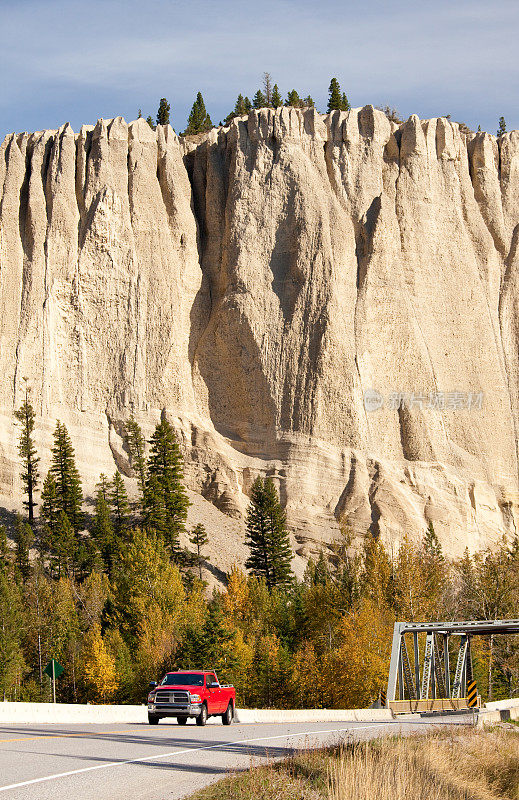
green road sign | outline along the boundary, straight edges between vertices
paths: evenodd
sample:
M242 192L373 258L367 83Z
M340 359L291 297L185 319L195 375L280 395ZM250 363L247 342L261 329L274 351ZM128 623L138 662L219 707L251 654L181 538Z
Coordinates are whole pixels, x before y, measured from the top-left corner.
M47 675L52 679L59 678L64 671L64 667L59 664L56 660L52 659L43 671Z

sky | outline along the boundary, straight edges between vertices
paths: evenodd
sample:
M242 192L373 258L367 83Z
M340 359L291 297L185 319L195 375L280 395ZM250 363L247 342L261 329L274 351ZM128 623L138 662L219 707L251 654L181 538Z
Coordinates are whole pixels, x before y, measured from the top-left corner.
M252 97L262 83L262 74L268 70L284 95L293 87L303 96L312 95L319 110L325 111L330 78L336 76L353 107L368 104L395 106L404 119L415 112L422 118L451 115L452 119L495 133L500 115L505 117L508 130L519 128L519 3L515 0L356 1L342 0L92 0L0 0L0 142L8 132L43 130L69 122L76 131L85 123L121 115L131 122L141 108L144 116L155 115L161 96L171 102L171 122L177 131L182 131L197 91L201 91L214 124L220 122L233 107L238 92Z

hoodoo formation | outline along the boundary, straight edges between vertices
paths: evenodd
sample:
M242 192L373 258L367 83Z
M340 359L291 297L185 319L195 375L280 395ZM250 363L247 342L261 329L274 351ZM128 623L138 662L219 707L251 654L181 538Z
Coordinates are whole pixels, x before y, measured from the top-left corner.
M517 527L519 392L519 131L497 138L485 133L466 134L446 118L423 121L414 116L399 126L369 106L327 115L287 108L256 111L193 141L179 139L168 125L152 130L145 121L101 120L75 134L70 128L6 137L0 161L0 500L5 509L15 509L21 495L14 411L21 403L26 377L38 417L36 439L46 468L56 418L67 423L86 488L92 488L101 472L132 475L123 439L124 424L132 411L147 435L164 412L178 432L186 460L186 484L201 497L197 510L234 523L222 545L233 560L250 487L257 473L273 476L287 511L295 551L303 558L333 537L341 517L360 535L370 531L395 544L406 534L419 538L431 520L446 553L478 549Z

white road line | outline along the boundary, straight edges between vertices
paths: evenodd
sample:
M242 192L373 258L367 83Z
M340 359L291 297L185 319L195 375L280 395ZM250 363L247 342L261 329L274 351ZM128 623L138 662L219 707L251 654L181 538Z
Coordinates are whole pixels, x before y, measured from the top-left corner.
M223 742L213 745L195 748L188 748L176 751L133 759L108 763L64 772L0 787L0 793L10 790L57 779L103 769L112 768L170 757L231 746L248 744L256 742L295 738L296 737L326 734L380 727L381 724L389 724L384 722L372 725L317 731L305 731L297 733L255 738L230 742Z

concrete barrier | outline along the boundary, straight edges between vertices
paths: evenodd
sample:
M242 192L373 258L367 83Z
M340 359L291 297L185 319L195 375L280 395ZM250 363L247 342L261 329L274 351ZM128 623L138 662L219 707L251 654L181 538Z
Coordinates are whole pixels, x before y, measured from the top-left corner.
M0 724L38 724L42 723L59 724L126 724L147 723L147 707L143 705L96 705L8 702L0 702ZM318 709L279 710L269 709L236 709L235 721L242 724L267 723L286 723L367 721L379 722L393 720L393 714L387 709L322 710ZM219 718L210 718L209 722L220 722Z
M478 713L477 727L480 728L502 722L519 719L519 704L508 708L488 709L483 709Z
M497 701L488 702L484 705L485 710L504 710L519 707L519 698L513 698Z
M235 716L236 721L242 723L277 723L332 722L369 721L378 722L389 721L393 719L393 713L387 709L354 709L350 710L316 709L279 710L269 709L236 709Z

